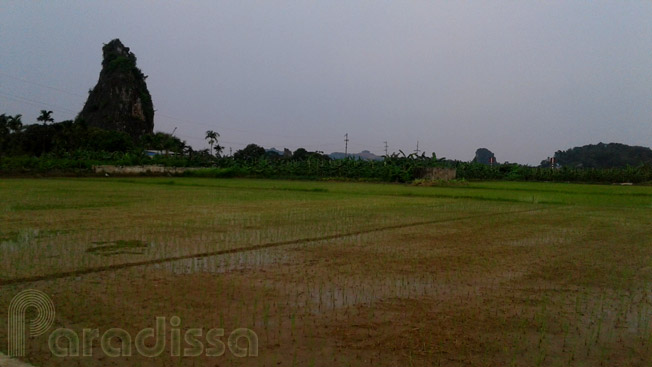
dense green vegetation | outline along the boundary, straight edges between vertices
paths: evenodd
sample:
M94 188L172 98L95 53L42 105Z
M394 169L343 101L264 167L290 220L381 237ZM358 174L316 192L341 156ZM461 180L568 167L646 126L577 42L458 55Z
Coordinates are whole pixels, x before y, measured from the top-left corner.
M573 148L563 151L557 151L554 156L556 163L564 167L585 168L609 168L631 166L636 166L642 164L652 164L652 149L646 147L636 146L629 146L624 144L612 143L607 144L602 143ZM542 161L541 166L549 166L549 161Z
M559 168L541 167L533 167L514 164L507 164L492 166L494 167L480 164L460 162L456 164L458 177L470 180L496 180L574 182L601 183L616 183L623 182L640 183L652 181L652 165L640 165L635 167L629 166L622 168L607 168L603 169L593 168L572 168L563 166Z
M50 111L42 111L42 124L22 125L21 116L0 115L0 173L5 174L91 174L93 165L107 164L127 166L153 164L178 167L205 167L206 169L187 174L205 177L251 177L274 178L337 179L392 182L411 182L420 178L422 170L429 167L445 167L457 169L457 179L472 180L550 181L565 182L626 182L639 183L652 181L652 166L648 164L610 168L576 167L566 164L553 169L548 165L534 167L516 164L499 164L487 165L476 161L466 162L439 159L435 156L395 154L387 156L381 161L370 161L351 158L334 160L320 152L310 152L302 148L279 154L252 143L229 157L221 155L222 149L218 142L219 134L209 130L206 135L212 149L195 151L183 141L169 134L162 133L146 134L136 141L125 132L110 131L88 126L80 120L51 123ZM157 151L154 156L149 156L145 150Z
M145 154L144 150L148 149L162 152L162 158L187 154L186 161L190 164L207 165L209 161L203 163L207 152L195 152L182 141L166 133L146 134L136 141L125 132L111 131L89 126L81 120L38 124L23 124L21 115L9 116L3 113L0 117L0 167L4 172L37 171L41 172L53 169L63 170L76 169L90 169L93 164L118 164L122 165L151 164L153 160ZM166 164L165 159L161 159L161 163Z

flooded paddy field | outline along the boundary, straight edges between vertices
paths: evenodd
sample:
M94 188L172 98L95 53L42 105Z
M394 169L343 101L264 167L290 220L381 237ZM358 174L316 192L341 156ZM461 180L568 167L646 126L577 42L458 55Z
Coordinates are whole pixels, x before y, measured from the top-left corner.
M494 366L645 366L652 361L652 187L542 183L470 183L430 187L384 184L228 179L152 178L108 179L21 179L0 181L0 353L9 353L12 301L25 290L37 290L48 296L55 310L51 324L41 335L32 335L28 321L37 318L35 309L27 310L23 361L39 366ZM56 330L68 330L67 337L57 337ZM80 337L76 356L74 335Z

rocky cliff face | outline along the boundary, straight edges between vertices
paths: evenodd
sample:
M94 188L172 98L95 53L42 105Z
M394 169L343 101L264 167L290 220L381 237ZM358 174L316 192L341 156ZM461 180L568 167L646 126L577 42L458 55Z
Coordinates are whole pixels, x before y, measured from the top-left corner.
M146 76L136 67L136 56L117 39L116 39L103 46L103 55L102 68L97 85L90 91L88 99L78 118L91 126L98 127L104 129L126 132L136 140L143 135L153 132L154 111L151 97L145 82Z

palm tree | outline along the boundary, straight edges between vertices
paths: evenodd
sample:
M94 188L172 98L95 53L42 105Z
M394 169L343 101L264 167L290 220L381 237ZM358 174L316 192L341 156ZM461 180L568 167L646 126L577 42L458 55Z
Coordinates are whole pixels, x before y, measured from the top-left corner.
M54 120L52 117L52 115L53 111L43 110L40 111L40 115L37 119L37 121L41 121L45 124L47 124L49 122L53 122Z
M11 143L11 139L10 134L19 132L22 128L21 116L20 114L13 116L4 114L0 114L0 160L2 157L2 155L5 150L9 150Z
M21 122L22 114L18 114L14 116L7 116L7 124L10 131L14 133L19 132L22 128L22 120Z
M208 140L210 147L211 157L213 154L213 145L218 142L218 137L220 137L220 134L214 131L210 130L208 130L207 132L206 130L206 135L205 139Z
M6 116L5 114L1 114L3 115L0 115L0 138L4 138L6 136L10 133L9 123L11 116Z

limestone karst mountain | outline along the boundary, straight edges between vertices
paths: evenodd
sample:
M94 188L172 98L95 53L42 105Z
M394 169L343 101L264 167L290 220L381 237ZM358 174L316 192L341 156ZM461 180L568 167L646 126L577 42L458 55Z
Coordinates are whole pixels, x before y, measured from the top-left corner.
M143 134L153 133L154 121L154 110L152 100L145 81L146 77L136 65L136 57L129 48L124 46L119 39L115 39L102 47L103 55L102 68L97 85L90 91L85 105L78 118L90 126L98 127L104 129L125 132L135 139L140 138Z
M489 165L493 163L497 163L497 161L493 152L486 148L480 148L476 150L474 159L471 161L484 164Z

